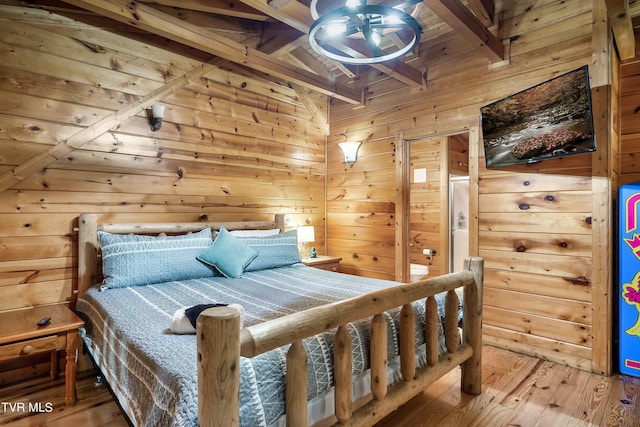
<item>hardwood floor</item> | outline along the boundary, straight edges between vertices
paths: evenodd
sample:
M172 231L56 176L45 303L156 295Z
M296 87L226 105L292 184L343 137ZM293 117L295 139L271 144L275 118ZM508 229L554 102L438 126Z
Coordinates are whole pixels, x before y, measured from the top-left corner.
M622 376L604 377L488 346L483 348L483 393L477 397L462 394L459 387L460 369L455 370L432 385L422 393L380 423L375 427L425 427L444 426L459 427L476 426L496 427L500 426L545 427L583 426L640 427L640 379ZM47 377L35 379L2 388L0 392L0 425L22 426L81 427L98 427L102 426L127 427L128 423L105 385L94 385L95 377L90 371L78 375L77 392L79 400L72 408L64 406L64 379L51 380ZM39 403L42 413L30 414L27 407Z
M39 377L0 389L0 425L22 426L79 427L96 427L100 426L129 427L128 422L105 385L95 385L96 378L95 373L88 371L78 373L76 387L78 400L75 405L67 407L64 402L65 388L64 375L53 381L47 376ZM30 404L39 406L39 412L30 413L28 406Z
M488 346L483 347L483 380L482 395L471 396L461 393L459 385L460 373L459 369L440 379L418 396L381 422L376 427L397 427L442 426L461 427L476 426L480 427L515 426L529 427L576 426L640 427L640 379L617 375L610 377L604 377L564 366Z

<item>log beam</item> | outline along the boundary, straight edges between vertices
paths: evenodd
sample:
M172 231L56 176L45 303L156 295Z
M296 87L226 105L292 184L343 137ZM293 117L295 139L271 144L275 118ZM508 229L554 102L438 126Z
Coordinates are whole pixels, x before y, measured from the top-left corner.
M472 44L486 57L492 62L498 62L505 59L504 45L496 36L492 34L482 22L459 0L424 0L424 4L463 37Z
M616 44L618 51L621 60L631 59L635 57L635 39L631 16L629 13L629 4L628 0L605 0L607 7L607 12L615 39Z

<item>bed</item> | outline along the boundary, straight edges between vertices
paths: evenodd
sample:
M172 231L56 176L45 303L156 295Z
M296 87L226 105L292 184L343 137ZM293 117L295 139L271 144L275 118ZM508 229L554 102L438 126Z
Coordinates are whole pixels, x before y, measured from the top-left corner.
M173 223L98 223L99 215L88 213L79 217L78 296L75 308L86 324L82 334L85 345L133 425L193 426L335 425L371 426L446 373L460 365L462 369L461 389L468 394L481 393L481 330L483 263L481 258L467 258L463 271L406 284L349 275L303 266L299 261L294 232L286 232L283 214L269 221ZM191 318L194 333L175 330L176 316L200 308ZM142 275L120 274L144 266ZM219 307L200 306L219 302Z

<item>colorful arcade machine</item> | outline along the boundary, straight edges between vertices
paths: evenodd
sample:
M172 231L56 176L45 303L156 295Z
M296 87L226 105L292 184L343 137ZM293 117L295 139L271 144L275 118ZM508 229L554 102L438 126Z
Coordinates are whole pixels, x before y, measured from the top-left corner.
M621 186L619 192L619 236L618 240L619 258L619 341L620 373L640 378L640 182Z

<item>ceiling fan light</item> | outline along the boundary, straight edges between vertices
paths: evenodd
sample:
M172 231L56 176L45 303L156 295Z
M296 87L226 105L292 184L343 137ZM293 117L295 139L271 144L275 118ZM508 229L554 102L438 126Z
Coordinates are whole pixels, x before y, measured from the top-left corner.
M347 25L344 23L329 23L331 24L327 25L326 31L329 36L338 36L343 34L346 33L347 29Z
M393 14L388 16L383 17L382 22L383 24L388 25L401 25L404 23L403 22L397 15Z
M401 9L383 5L374 5L360 4L359 0L354 1L359 4L353 8L345 6L330 10L319 15L317 9L318 0L312 0L310 9L315 20L310 28L308 37L311 48L320 55L341 63L355 65L380 63L398 58L409 52L419 44L422 28L415 18ZM387 47L381 48L385 34L395 33L402 34L391 44L384 43ZM338 33L330 27L337 23L344 23L346 30L342 33ZM416 0L412 0L402 4L406 7L414 5ZM404 42L403 46L396 45L398 39ZM358 48L357 43L365 41Z

